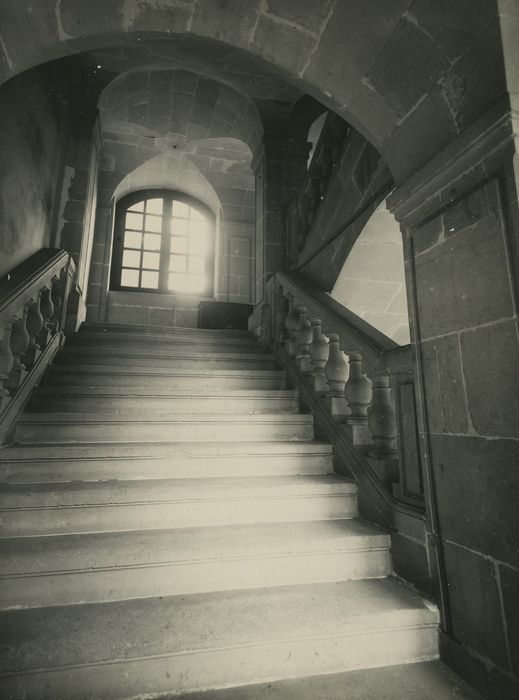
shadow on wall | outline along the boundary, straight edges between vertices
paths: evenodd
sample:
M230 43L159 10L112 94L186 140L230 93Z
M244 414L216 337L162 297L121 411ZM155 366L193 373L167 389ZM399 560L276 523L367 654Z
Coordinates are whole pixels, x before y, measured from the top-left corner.
M332 297L399 344L404 345L410 342L410 336L406 292L402 238L398 224L383 202L373 213L351 251L331 292Z

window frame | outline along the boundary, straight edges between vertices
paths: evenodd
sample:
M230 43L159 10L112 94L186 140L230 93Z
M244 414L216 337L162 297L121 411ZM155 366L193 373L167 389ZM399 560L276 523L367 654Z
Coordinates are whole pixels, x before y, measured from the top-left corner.
M117 201L115 208L114 229L110 275L110 291L138 292L161 294L203 297L213 297L215 285L215 261L216 217L212 209L199 200L180 191L167 189L145 189L130 193ZM209 226L208 250L205 256L206 262L206 285L203 291L199 292L172 291L168 288L169 262L172 234L170 224L172 217L173 201L178 201L195 209L207 218ZM126 215L131 207L140 202L161 197L164 201L162 216L161 244L159 254L159 279L158 288L125 286L121 282L123 267L124 239L126 228ZM141 257L141 264L139 271L143 270ZM141 243L141 254L143 248Z

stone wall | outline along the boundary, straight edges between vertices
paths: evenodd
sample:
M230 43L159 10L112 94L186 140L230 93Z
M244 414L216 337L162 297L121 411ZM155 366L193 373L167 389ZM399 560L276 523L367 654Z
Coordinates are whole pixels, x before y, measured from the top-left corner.
M68 112L66 104L58 98L57 84L49 67L41 66L11 80L0 89L0 133L2 137L2 164L0 170L0 276L4 275L39 249L55 245L56 225L58 215L68 122Z
M114 202L128 192L151 187L156 188L178 189L199 199L209 206L217 216L218 228L216 296L217 300L249 303L251 299L251 269L254 258L253 240L254 230L253 185L253 176L242 170L226 169L222 156L232 151L212 148L173 155L163 153L144 139L140 141L133 136L105 134L102 148L94 244L91 265L91 274L87 303L89 320L122 323L173 325L196 327L199 297L152 294L140 292L111 292L109 288L114 208ZM206 165L205 175L196 164Z
M38 3L37 12L29 0L2 4L0 80L48 60L99 47L116 47L118 57L140 52L139 65L154 65L168 60L183 64L190 61L215 77L252 81L251 65L282 74L335 111L370 140L383 155L398 183L406 179L505 93L499 21L495 0L462 0L450 3L425 0L361 3L357 0L321 0L318 4L309 0L254 0L244 3L228 0L198 3L130 2L104 2L86 3L75 0Z
M517 498L519 494L519 342L517 310L519 273L516 233L519 222L511 124L502 104L487 115L410 183L390 198L396 216L406 225L405 252L408 283L412 291L411 326L417 350L424 403L426 441L422 445L430 473L428 485L433 505L429 523L439 540L431 550L443 575L443 591L437 598L445 601L442 646L444 657L492 698L517 698L519 673L519 627L517 613L519 575Z

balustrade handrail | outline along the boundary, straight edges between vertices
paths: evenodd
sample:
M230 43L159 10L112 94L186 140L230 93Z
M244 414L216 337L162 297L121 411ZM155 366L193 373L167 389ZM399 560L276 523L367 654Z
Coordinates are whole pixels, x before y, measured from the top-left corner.
M63 344L67 325L68 303L75 273L75 266L68 252L54 249L42 249L29 258L0 280L0 445L7 439L18 414L23 408L31 393L42 377L55 354Z
M384 356L384 355L401 350L400 346L388 337L369 324L349 309L335 300L328 294L314 284L300 273L294 272L276 272L275 279L285 292L289 292L301 303L308 307L312 314L320 317L323 323L323 327L338 333L341 338L343 346L349 346L369 352L372 366ZM360 344L360 348L356 347Z
M343 435L362 452L366 475L375 470L382 484L402 503L423 510L424 499L415 392L416 380L412 346L400 346L336 301L299 273L278 271L267 285L268 302L264 316L267 326L260 335L273 344L279 361L292 363L298 370L293 376L309 392L318 411L338 421L345 428L335 430L334 435Z
M0 328L4 326L16 312L32 299L36 292L44 286L50 287L52 279L57 276L67 262L74 269L74 263L67 251L60 249L44 249L39 251L15 268L0 281Z

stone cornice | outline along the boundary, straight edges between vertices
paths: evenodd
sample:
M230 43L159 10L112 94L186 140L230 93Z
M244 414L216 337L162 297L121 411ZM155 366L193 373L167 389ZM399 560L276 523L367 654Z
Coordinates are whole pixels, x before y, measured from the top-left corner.
M514 136L513 125L514 117L508 101L504 99L495 104L491 109L478 119L415 174L392 192L387 201L389 209L400 223L413 226L444 205L438 194L453 187L457 180L495 152L513 141Z

